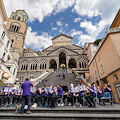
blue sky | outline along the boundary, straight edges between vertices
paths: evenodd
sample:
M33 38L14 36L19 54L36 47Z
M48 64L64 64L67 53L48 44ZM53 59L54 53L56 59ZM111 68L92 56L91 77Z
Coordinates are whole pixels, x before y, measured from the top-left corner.
M23 0L19 1L13 0L4 0L5 7L7 12L8 16L10 16L11 12L15 11L18 9L24 9L28 15L29 17L28 25L28 29L25 44L25 48L29 47L37 51L45 48L51 45L52 44L51 39L52 38L62 33L69 35L73 37L73 43L83 47L86 42L92 42L96 40L97 39L102 38L105 32L107 27L109 27L118 11L120 6L120 4L119 0L112 0L108 2L108 0L83 0L33 0Z

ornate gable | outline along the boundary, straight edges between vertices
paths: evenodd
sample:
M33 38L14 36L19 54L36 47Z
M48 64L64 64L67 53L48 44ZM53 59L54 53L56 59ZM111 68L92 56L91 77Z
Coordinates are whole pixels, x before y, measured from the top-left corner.
M59 53L63 51L64 52L68 55L78 55L78 53L74 51L72 51L72 50L62 46L58 48L47 54L49 56L55 56L59 54Z

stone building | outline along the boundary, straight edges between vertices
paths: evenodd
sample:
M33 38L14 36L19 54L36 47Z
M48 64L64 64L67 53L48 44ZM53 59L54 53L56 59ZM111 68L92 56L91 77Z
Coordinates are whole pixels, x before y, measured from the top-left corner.
M12 12L10 17L7 22L6 26L9 33L10 37L12 41L11 47L10 50L13 57L13 61L14 59L17 63L19 59L19 57L22 57L23 56L24 44L26 36L28 25L27 27L28 16L24 10L17 10L16 12Z
M106 34L105 35L101 41L98 48L95 53L91 59L88 64L89 68L89 79L91 83L96 83L96 85L101 85L99 86L104 87L105 82L106 83L111 85L113 94L114 96L115 102L120 102L120 10L119 10L110 28L107 28Z
M53 69L57 70L62 67L65 67L66 69L73 68L83 77L85 78L85 73L89 72L88 71L88 60L86 54L86 50L85 52L84 48L78 46L72 43L72 40L73 38L64 34L60 34L52 39L52 46L48 46L50 47L43 49L42 52L38 53L30 48L26 49L24 49L23 55L24 56L20 57L18 64L19 64L19 68L17 76L20 81L24 81L26 77L35 78L39 77L44 71L50 71L48 70Z
M1 83L0 87L3 83L14 83L15 79L16 79L17 71L18 66L16 62L11 59L13 58L10 52L10 48L12 43L12 41L6 27L5 23L8 19L4 5L2 0L0 0L0 85Z

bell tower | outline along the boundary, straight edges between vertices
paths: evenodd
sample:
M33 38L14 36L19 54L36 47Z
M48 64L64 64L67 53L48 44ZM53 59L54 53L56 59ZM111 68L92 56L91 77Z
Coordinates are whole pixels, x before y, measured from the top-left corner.
M7 23L6 26L8 30L10 37L12 41L12 42L11 46L10 51L13 57L13 61L14 59L17 63L19 59L19 57L22 57L23 56L24 44L26 36L27 29L28 27L27 25L28 17L27 13L23 10L17 10L16 12L12 12L10 18L9 18Z

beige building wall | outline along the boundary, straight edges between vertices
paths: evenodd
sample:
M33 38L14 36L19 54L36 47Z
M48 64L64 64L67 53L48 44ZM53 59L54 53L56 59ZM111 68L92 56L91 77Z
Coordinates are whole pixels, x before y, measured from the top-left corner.
M55 46L68 46L72 45L72 37L70 38L71 37L67 37L63 35L59 36L61 37L56 37L52 39L52 45Z

